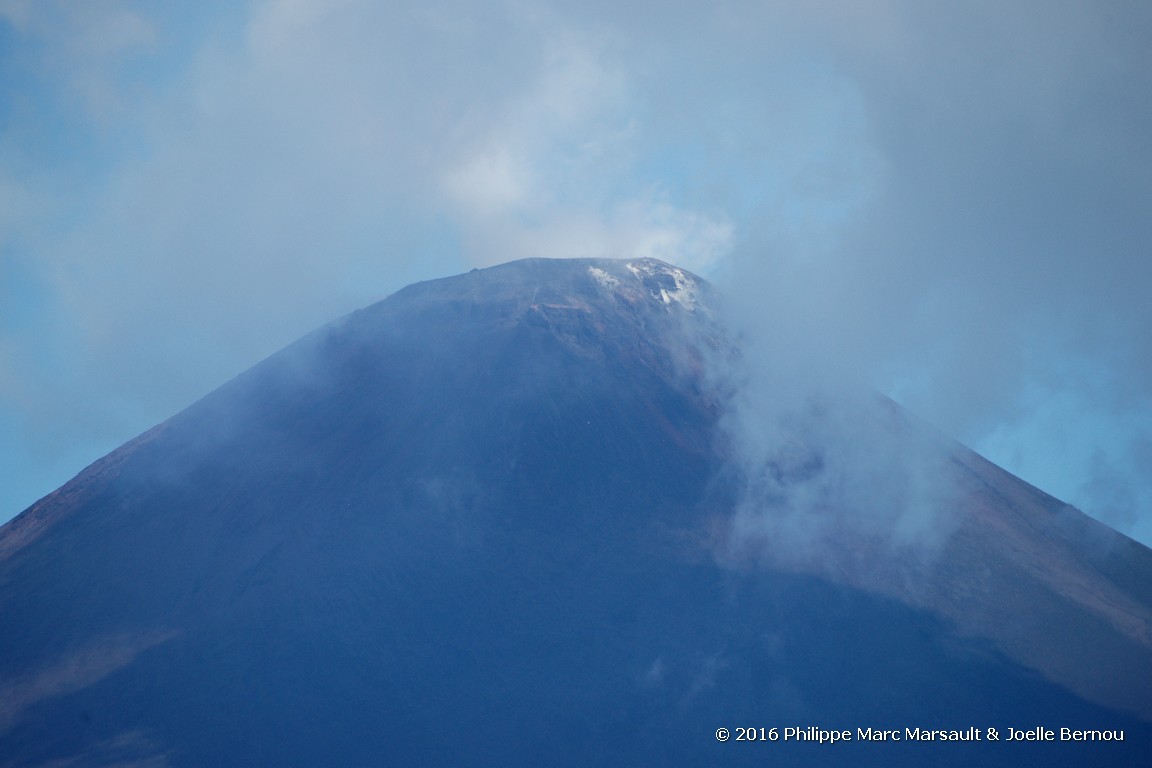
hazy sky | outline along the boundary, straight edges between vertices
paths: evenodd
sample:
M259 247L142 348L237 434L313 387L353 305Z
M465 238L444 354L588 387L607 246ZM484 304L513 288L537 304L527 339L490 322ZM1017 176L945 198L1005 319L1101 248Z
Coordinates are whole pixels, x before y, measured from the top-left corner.
M678 263L723 284L780 339L781 366L833 359L1006 468L1147 543L1152 543L1152 79L1152 4L1055 0L943 3L885 0L862 2L370 2L335 0L194 3L0 0L0 521L14 515L94 460L305 332L412 282L527 256L654 256Z

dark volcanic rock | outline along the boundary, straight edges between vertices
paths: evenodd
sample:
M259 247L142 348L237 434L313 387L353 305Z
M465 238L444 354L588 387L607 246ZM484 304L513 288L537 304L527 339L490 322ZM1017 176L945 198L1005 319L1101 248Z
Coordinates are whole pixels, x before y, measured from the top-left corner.
M0 765L876 765L1144 764L1151 738L1150 554L963 450L953 462L966 483L958 529L914 591L881 569L775 567L720 557L733 497L717 423L721 405L702 372L701 352L720 343L706 284L661 262L531 260L416 285L312 334L97 463L0 530ZM718 743L717 727L794 728L1035 728L1123 729L1124 743Z

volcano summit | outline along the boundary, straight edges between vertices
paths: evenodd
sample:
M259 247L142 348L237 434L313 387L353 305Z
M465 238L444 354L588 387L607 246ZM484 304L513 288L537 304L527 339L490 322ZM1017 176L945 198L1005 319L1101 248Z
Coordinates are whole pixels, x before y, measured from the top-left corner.
M527 260L412 286L307 336L101 460L0 529L0 766L54 765L874 765L1146 765L1152 734L1152 553L936 434L917 441L948 485L946 529L926 555L908 557L865 525L824 529L820 547L791 557L773 521L800 483L839 487L835 430L750 470L730 434L732 385L716 372L740 357L739 341L725 330L714 289L692 274L653 259L631 260ZM988 729L1036 729L1123 732L1123 741L1030 743L988 740ZM930 432L895 406L876 400L871 450ZM979 740L862 740L857 733L974 732ZM794 733L850 733L846 740L768 739L773 728ZM839 505L867 515L845 494L820 497L833 522ZM750 494L756 471L770 474L772 494ZM899 465L876 482L898 481Z

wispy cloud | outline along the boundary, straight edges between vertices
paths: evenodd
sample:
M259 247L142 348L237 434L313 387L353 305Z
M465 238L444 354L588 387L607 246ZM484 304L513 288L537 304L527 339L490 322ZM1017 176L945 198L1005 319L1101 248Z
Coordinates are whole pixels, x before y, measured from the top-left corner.
M0 140L0 270L3 457L28 484L5 503L12 514L90 460L317 324L418 279L521 256L652 255L710 273L773 341L764 348L800 367L821 359L888 393L1009 467L1042 475L1048 490L1106 516L1128 531L1147 530L1149 481L1138 452L1152 422L1152 364L1145 348L1152 331L1149 201L1152 197L1150 12L1138 5L1061 2L939 6L896 0L873 3L686 3L658 10L643 3L520 4L320 2L278 0L183 9L109 0L92 4L7 2L0 6L4 125ZM1092 462L1034 438L1066 419L1091 423ZM1135 489L1132 505L1107 501L1117 483ZM1037 393L1058 393L1061 409L1044 409Z

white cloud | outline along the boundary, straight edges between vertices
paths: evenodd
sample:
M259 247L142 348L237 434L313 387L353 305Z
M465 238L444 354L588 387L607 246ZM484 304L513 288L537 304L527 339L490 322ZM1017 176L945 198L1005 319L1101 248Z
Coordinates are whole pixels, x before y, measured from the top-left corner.
M822 358L892 391L901 379L908 403L955 434L977 443L993 429L1030 434L1020 398L1032 382L1143 413L1152 398L1149 229L1150 129L1144 105L1152 65L1145 9L1064 2L927 7L915 2L686 4L663 14L633 3L402 3L290 1L211 7L192 26L173 8L119 2L25 3L0 3L0 18L14 30L8 78L24 89L0 141L0 256L27 273L44 318L3 330L7 358L23 362L4 386L37 399L34 409L8 399L8 413L41 413L61 431L101 402L100 434L126 438L316 324L417 279L524 256L655 256L716 275L733 287L758 325L775 333L773 353L803 368ZM1112 384L1094 391L1065 376L1054 360L1106 367ZM1103 441L1116 475L1146 485L1123 443Z
M632 85L608 49L591 38L580 40L568 34L544 58L536 82L492 117L491 123L446 171L444 188L462 222L466 253L474 263L488 264L523 257L656 257L694 269L707 269L731 248L734 224L722 213L700 211L673 205L659 187L635 180L635 159L646 151L633 117Z

